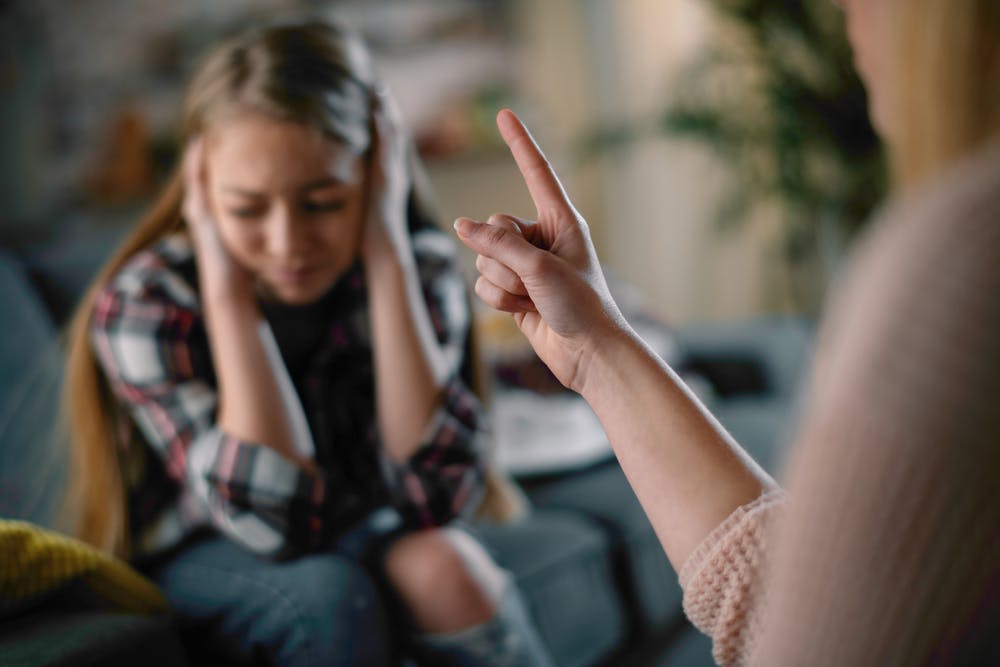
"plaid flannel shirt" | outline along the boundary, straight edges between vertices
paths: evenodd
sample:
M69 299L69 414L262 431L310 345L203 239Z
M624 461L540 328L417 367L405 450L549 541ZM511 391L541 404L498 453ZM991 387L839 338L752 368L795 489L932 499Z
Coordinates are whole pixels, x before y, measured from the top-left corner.
M454 243L438 229L426 225L410 232L424 296L439 343L454 362L453 372L418 450L402 465L385 457L375 427L372 361L364 272L360 262L333 287L335 308L327 330L295 384L314 443L318 474L309 473L262 443L244 442L216 425L217 387L197 291L196 267L189 240L174 235L131 259L100 293L92 316L91 341L112 392L128 416L121 425L133 434L119 452L129 494L130 523L138 555L165 549L201 526L211 526L257 552L278 557L332 548L338 536L378 508L393 506L409 526L440 525L470 510L481 494L483 475L481 456L484 422L482 407L463 379L468 373L469 302Z

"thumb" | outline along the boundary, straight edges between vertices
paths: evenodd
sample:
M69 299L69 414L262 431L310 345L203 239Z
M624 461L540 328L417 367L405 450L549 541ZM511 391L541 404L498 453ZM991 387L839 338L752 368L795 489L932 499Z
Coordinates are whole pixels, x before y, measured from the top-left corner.
M540 261L545 252L527 241L519 229L515 231L506 225L488 224L462 217L457 219L454 226L461 241L476 253L495 260L505 265L522 277L530 275L537 270Z

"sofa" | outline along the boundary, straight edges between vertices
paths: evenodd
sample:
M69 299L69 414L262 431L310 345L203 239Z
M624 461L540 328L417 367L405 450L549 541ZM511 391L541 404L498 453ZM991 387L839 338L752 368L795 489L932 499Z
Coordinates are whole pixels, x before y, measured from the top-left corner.
M696 667L712 664L709 641L686 623L675 575L618 464L608 455L581 465L516 476L532 507L525 518L510 524L477 523L477 529L500 564L513 573L542 636L558 665L674 665ZM85 286L121 234L120 229L105 228L64 235L57 241L0 248L0 444L0 516L51 527L65 473L65 438L59 434L58 396L62 378L61 328ZM810 323L785 317L687 326L674 329L678 365L721 420L766 468L773 467L793 413L796 388L810 353L812 330ZM140 617L103 610L71 608L55 599L43 607L0 619L0 663L22 665L198 664L198 656L187 653L168 617Z

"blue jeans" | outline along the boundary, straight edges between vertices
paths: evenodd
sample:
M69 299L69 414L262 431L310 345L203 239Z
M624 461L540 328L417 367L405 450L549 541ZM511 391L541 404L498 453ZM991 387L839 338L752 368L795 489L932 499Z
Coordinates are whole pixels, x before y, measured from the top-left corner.
M164 592L181 623L186 643L199 657L215 664L222 660L245 664L286 665L290 667L368 665L389 665L390 638L387 618L375 584L358 562L337 553L311 555L284 562L271 562L260 558L225 538L212 535L185 546L148 572Z
M161 587L181 623L186 644L201 660L215 664L224 661L240 664L296 666L375 666L397 664L403 655L419 658L420 664L437 667L460 666L545 667L552 664L513 584L508 581L496 595L497 615L485 624L446 635L419 635L381 572L381 553L406 530L384 512L376 512L339 540L336 551L279 562L264 560L223 537L211 533L180 547L155 565L143 568Z

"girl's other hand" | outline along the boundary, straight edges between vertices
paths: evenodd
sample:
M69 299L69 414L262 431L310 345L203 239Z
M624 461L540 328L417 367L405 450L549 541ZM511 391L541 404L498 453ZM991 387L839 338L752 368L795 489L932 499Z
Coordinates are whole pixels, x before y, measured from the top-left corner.
M526 221L507 215L494 215L485 223L460 217L455 226L461 240L478 254L477 267L481 274L476 283L476 293L490 306L511 313L536 352L565 386L581 393L586 383L588 363L592 354L610 336L628 332L628 326L609 292L585 222L572 205L546 158L515 114L509 110L502 110L497 117L498 128L514 157L537 209L537 222Z
M184 175L184 198L182 206L182 214L193 243L203 298L209 301L220 299L253 299L253 278L249 271L240 266L225 247L212 214L207 194L207 167L203 138L199 137L193 140L186 149L183 165Z
M362 252L366 260L374 259L373 255L385 252L395 252L399 258L406 258L409 251L409 237L407 227L407 199L411 184L408 167L407 142L398 105L387 91L376 93L373 115L375 134L373 138L373 149L369 172L369 193L366 226Z

